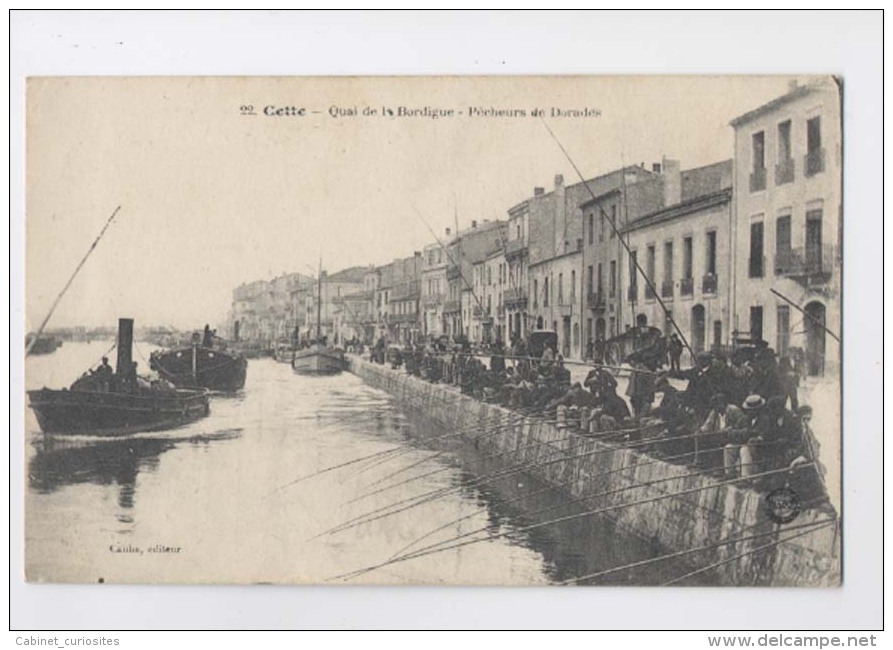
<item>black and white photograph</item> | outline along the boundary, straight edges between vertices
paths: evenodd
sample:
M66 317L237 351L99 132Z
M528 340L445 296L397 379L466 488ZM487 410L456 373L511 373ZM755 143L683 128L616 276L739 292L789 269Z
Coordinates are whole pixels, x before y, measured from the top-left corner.
M25 140L24 471L24 570L28 583L244 585L457 585L613 587L840 587L842 580L842 265L845 78L829 74L642 76L34 76L27 79Z

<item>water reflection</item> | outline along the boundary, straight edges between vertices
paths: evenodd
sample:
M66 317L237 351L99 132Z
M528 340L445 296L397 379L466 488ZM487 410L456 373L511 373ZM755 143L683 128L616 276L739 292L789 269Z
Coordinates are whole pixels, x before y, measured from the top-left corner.
M91 484L105 486L118 485L118 503L121 508L133 509L137 476L142 471L151 473L156 471L162 454L182 444L196 445L206 445L212 442L236 438L241 434L241 429L231 429L208 434L197 434L179 438L173 437L149 437L129 436L123 439L107 440L92 440L88 438L72 440L45 435L39 436L33 443L35 452L29 463L28 476L31 488L42 494L48 494L69 486L80 484Z

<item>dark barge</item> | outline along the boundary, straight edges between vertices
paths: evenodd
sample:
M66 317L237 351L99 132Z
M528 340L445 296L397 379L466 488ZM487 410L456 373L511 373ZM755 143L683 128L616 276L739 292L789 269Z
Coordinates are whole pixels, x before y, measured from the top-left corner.
M162 381L150 382L136 375L136 365L132 360L133 319L119 319L116 369L113 373L105 358L101 366L75 381L70 389L43 389L28 391L29 404L35 413L39 426L44 433L62 435L118 436L137 432L167 429L207 416L210 411L208 390L177 389Z

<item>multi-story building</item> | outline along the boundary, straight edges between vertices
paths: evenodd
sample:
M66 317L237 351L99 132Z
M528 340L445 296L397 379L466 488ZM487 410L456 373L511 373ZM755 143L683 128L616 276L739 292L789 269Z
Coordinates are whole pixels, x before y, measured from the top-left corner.
M655 325L668 335L674 331L673 320L695 354L706 349L719 349L729 342L731 273L730 236L732 220L732 160L681 172L677 163L665 160L663 166L665 207L643 215L637 215L619 231L655 290L649 288L629 256L620 253L617 263L610 261L607 288L597 288L596 292L605 292L607 302L617 299L630 307L619 311L629 315L623 324ZM618 267L623 261L629 269L623 292L617 284Z
M792 86L789 92L731 121L735 134L735 185L733 247L735 278L732 297L735 328L739 335L766 341L782 356L794 346L804 351L809 375L837 374L841 355L834 335L839 335L841 315L841 214L842 210L841 95L837 82L830 78Z
M448 257L441 243L437 242L425 247L422 252L422 267L420 280L421 306L420 305L422 334L426 337L437 337L446 333L444 324L443 309L448 284L447 279ZM448 228L445 234L449 240L451 233Z
M388 306L387 320L389 338L393 341L403 343L414 343L421 337L420 315L419 311L422 259L420 251L411 256L395 260L391 265L391 285L387 296Z
M241 340L272 341L278 339L287 339L304 316L303 303L300 298L313 280L309 277L296 273L280 275L268 281L260 280L241 285L233 291L232 316L233 330L230 335Z
M596 178L588 184L591 191L581 205L583 232L583 243L580 270L582 281L581 299L586 318L581 324L583 328L583 354L588 357L593 349L592 343L600 339L604 340L623 332L633 319L625 312L626 298L621 291L627 271L625 250L617 234L628 222L664 205L665 184L661 165L655 164L650 172L642 166L630 166Z
M517 340L525 339L530 328L528 308L529 293L528 288L528 265L529 257L528 244L530 199L527 199L509 209L507 231L504 252L507 267L508 283L503 295L506 315L506 336L510 344ZM537 196L544 194L543 188L535 188L534 193Z
M556 174L553 191L547 193L541 188L535 188L533 196L510 210L509 239L506 249L510 290L506 303L512 336L523 335L524 325L522 321L526 315L527 329L551 329L556 331L559 341L559 349L565 356L580 358L586 353L586 335L592 333L592 320L583 288L586 254L584 240L584 205L591 199L623 187L625 181L630 186L655 175L639 167L631 167L624 170L619 170L565 187L563 177ZM522 282L527 275L527 296L515 281ZM590 260L597 254L590 249ZM526 244L513 242L526 239ZM583 329L588 322L589 330Z

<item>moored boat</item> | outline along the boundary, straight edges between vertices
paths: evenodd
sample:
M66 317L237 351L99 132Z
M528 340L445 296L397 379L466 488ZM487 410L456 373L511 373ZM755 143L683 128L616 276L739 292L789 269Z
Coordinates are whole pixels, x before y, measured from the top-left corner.
M186 388L204 388L216 391L230 392L242 389L245 383L247 371L247 360L243 354L229 351L215 340L206 327L204 338L200 342L198 334L194 335L192 345L156 351L150 355L150 367L177 387Z
M101 366L75 381L69 389L42 389L28 391L29 404L36 416L39 426L44 433L62 435L118 436L138 432L171 428L207 416L210 411L208 390L176 389L163 379L152 382L136 374L136 363L132 361L133 319L120 319L117 349L117 363L114 373L104 357Z
M328 375L337 374L346 369L346 362L343 352L333 347L326 345L325 339L311 343L309 347L295 351L292 367L296 373L310 375Z
M296 350L292 359L292 367L295 373L307 375L331 375L339 373L347 368L346 360L342 351L327 344L326 337L321 335L322 275L321 264L318 278L316 339L310 341L309 346Z

